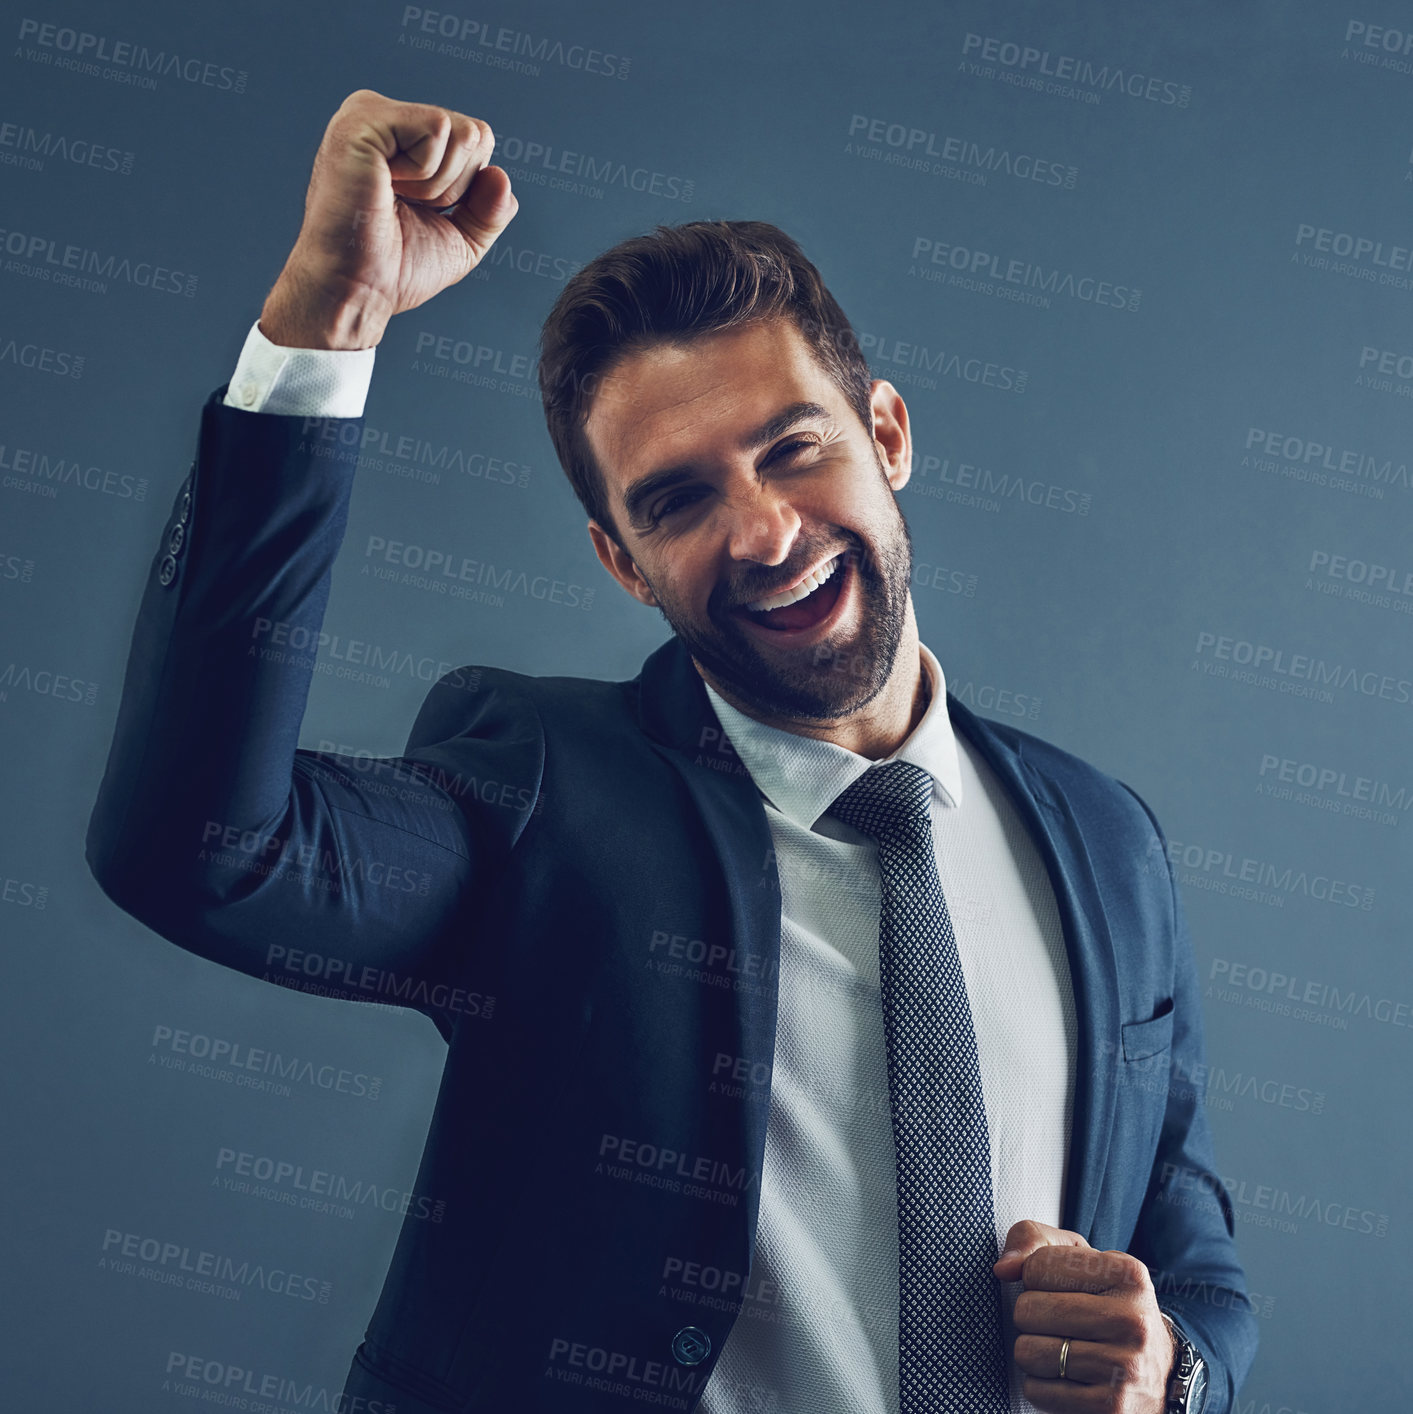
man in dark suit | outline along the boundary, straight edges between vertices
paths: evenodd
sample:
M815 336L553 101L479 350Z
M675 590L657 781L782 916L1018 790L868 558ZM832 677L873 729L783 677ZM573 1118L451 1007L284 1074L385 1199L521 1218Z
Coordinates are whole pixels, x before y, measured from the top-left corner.
M759 1409L1227 1412L1254 1356L1257 1334L1204 1110L1202 1022L1193 954L1157 822L1132 790L1034 736L978 718L947 692L940 663L916 635L908 529L895 501L912 462L907 409L891 383L870 379L846 319L792 240L763 222L695 222L622 243L573 277L545 323L539 374L548 425L606 570L675 631L624 683L461 667L429 691L401 757L371 761L296 749L333 567L345 526L364 389L385 323L474 269L517 209L484 122L360 89L333 116L316 157L301 233L227 384L213 394L142 599L112 750L87 837L90 868L114 902L178 945L257 977L422 1010L449 1045L416 1193L445 1205L436 1224L412 1206L346 1393L409 1414L456 1410Z

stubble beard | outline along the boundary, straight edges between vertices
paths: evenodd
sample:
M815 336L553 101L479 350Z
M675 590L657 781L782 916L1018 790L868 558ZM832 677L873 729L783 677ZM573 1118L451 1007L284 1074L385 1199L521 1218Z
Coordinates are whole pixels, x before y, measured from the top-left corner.
M875 555L859 536L834 526L834 538L848 541L837 575L852 569L860 601L860 627L852 641L838 642L830 639L774 657L763 650L731 611L719 604L721 593L714 593L708 607L711 622L705 630L667 602L650 582L661 614L700 665L750 712L761 716L823 721L844 717L871 702L889 681L905 626L913 547L907 524L894 501L895 529Z

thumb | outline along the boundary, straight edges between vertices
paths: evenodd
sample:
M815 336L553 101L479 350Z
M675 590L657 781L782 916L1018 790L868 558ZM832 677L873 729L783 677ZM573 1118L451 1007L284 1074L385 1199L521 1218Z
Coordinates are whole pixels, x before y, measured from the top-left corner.
M472 254L471 269L480 262L491 245L518 212L518 201L513 194L508 174L498 166L486 166L479 170L448 218L464 236Z
M1043 1246L1053 1245L1090 1246L1079 1233L1031 1220L1022 1220L1012 1225L1007 1233L1004 1249L993 1266L993 1273L1002 1281L1020 1280L1025 1260L1033 1252Z

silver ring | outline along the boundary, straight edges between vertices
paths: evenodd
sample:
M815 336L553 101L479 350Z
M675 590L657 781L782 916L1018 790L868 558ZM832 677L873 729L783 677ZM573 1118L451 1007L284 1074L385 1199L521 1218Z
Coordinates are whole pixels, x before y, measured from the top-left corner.
M1070 1346L1070 1338L1064 1338L1060 1351L1058 1378L1063 1379L1067 1378L1066 1373L1067 1360Z

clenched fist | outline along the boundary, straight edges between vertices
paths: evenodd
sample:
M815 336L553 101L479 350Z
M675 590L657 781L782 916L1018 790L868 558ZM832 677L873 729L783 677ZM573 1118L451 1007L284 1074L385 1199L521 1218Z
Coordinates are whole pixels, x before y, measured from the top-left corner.
M1016 1298L1014 1359L1024 1374L1022 1393L1038 1409L1057 1414L1163 1414L1176 1348L1165 1325L1148 1268L1126 1251L1092 1249L1081 1234L1025 1219L1008 1228L1005 1250L992 1269L1002 1281L1022 1280L1026 1289ZM1061 1349L1066 1355L1064 1377L1059 1374Z
M494 133L483 120L433 105L397 101L365 88L350 94L329 121L314 162L299 236L259 318L262 332L274 342L295 347L349 349L374 347L392 315L418 306L474 269L519 209L504 169L486 165L494 147Z

